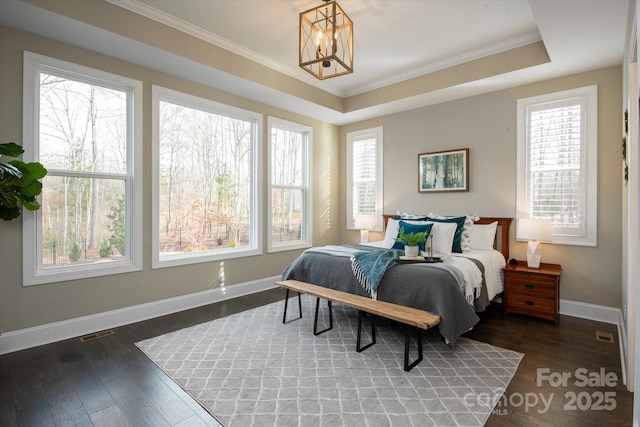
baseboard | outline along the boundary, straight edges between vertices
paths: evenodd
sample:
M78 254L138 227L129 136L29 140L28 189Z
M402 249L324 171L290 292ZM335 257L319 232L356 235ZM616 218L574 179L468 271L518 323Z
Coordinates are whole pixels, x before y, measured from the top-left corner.
M598 305L574 301L560 299L559 313L565 315L612 324L619 325L620 313L620 309L612 307Z
M0 337L0 354L4 354L83 335L161 316L270 289L275 287L274 282L281 277L276 276L195 293L153 302L48 324L4 333ZM560 299L560 314L618 325L621 346L626 341L625 330L620 309L597 305ZM625 355L622 346L621 356ZM624 371L624 359L622 362Z
M275 287L274 281L281 279L277 276L213 289L110 311L29 328L3 333L0 337L0 355L38 346L80 336L181 311L250 294L273 288Z

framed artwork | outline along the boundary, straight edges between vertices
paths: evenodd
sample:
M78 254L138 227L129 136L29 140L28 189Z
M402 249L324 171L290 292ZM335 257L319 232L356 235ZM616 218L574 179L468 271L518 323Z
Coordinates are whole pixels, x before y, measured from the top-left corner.
M419 174L418 178L419 186L419 192L436 192L465 191L469 191L469 177L468 173L469 163L469 148L429 153L423 153L418 155L419 168Z

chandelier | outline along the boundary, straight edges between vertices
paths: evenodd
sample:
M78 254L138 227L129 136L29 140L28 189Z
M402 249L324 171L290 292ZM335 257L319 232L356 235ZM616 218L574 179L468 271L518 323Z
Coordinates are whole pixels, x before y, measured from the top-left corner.
M320 80L351 73L353 72L353 23L336 1L324 0L325 4L301 13L299 20L300 24L299 33L300 37L299 50L299 65Z

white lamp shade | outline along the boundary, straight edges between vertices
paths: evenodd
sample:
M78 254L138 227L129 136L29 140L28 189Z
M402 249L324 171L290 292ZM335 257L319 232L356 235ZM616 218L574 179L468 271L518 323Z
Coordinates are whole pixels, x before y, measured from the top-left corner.
M376 226L376 220L375 216L371 215L366 215L360 214L355 217L354 228L360 230L361 238L360 243L368 243L369 230Z
M364 230L369 230L375 228L376 224L376 219L374 215L368 215L360 214L355 217L354 226L355 229Z
M543 242L551 242L552 238L551 227L551 222L547 219L536 219L522 218L518 220L517 234L517 238L523 240L533 240Z

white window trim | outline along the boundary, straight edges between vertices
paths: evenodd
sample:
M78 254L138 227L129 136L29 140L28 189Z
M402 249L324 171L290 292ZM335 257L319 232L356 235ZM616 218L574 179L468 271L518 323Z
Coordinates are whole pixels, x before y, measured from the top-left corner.
M376 165L377 184L376 191L376 208L375 212L376 226L369 231L383 231L384 227L383 220L383 160L383 127L379 127L371 128L347 133L347 169L346 210L346 222L348 230L357 230L354 226L355 220L352 216L353 208L353 193L352 189L353 175L352 165L353 155L353 143L358 140L374 137L376 141L377 164Z
M238 258L263 254L262 223L262 189L259 185L259 179L262 175L262 145L259 137L262 133L262 115L254 112L249 111L170 89L153 85L152 90L152 269L162 268ZM248 121L252 121L254 133L252 137L253 142L251 163L252 167L250 206L251 216L250 220L252 225L250 239L255 244L246 247L223 249L203 253L198 252L160 257L159 246L160 239L159 232L159 101L165 101L191 108Z
M586 115L587 121L585 128L586 135L583 140L586 144L584 166L587 173L586 204L585 213L586 217L585 232L583 236L570 236L560 234L552 228L552 244L559 244L585 246L597 246L597 118L597 85L574 89L517 100L517 190L516 194L517 218L529 218L528 205L528 187L527 144L527 127L528 107L578 97L585 98L587 107ZM519 242L524 240L515 237Z
M24 209L22 214L23 232L23 285L26 286L117 274L142 270L143 262L142 225L142 100L143 85L140 81L53 58L25 51L23 68L23 147L25 151L22 159L26 162L38 162L39 144L39 72L55 73L66 77L128 92L128 111L129 117L127 153L128 158L125 185L127 213L126 219L128 256L121 260L116 260L104 263L82 264L44 269L40 267L42 262L38 248L42 248L42 211L28 211Z
M268 216L266 222L268 246L268 252L277 252L289 250L309 248L312 243L312 204L310 186L312 171L312 156L311 154L312 128L308 126L278 118L269 116L267 120L268 136L268 188L267 192L268 206ZM271 157L272 153L271 148L272 143L271 138L272 133L271 130L273 126L285 130L295 132L306 133L307 136L303 150L303 161L304 165L303 169L302 186L298 188L303 190L303 205L304 213L301 231L301 239L299 240L284 242L273 242L271 233L272 215L272 204Z

